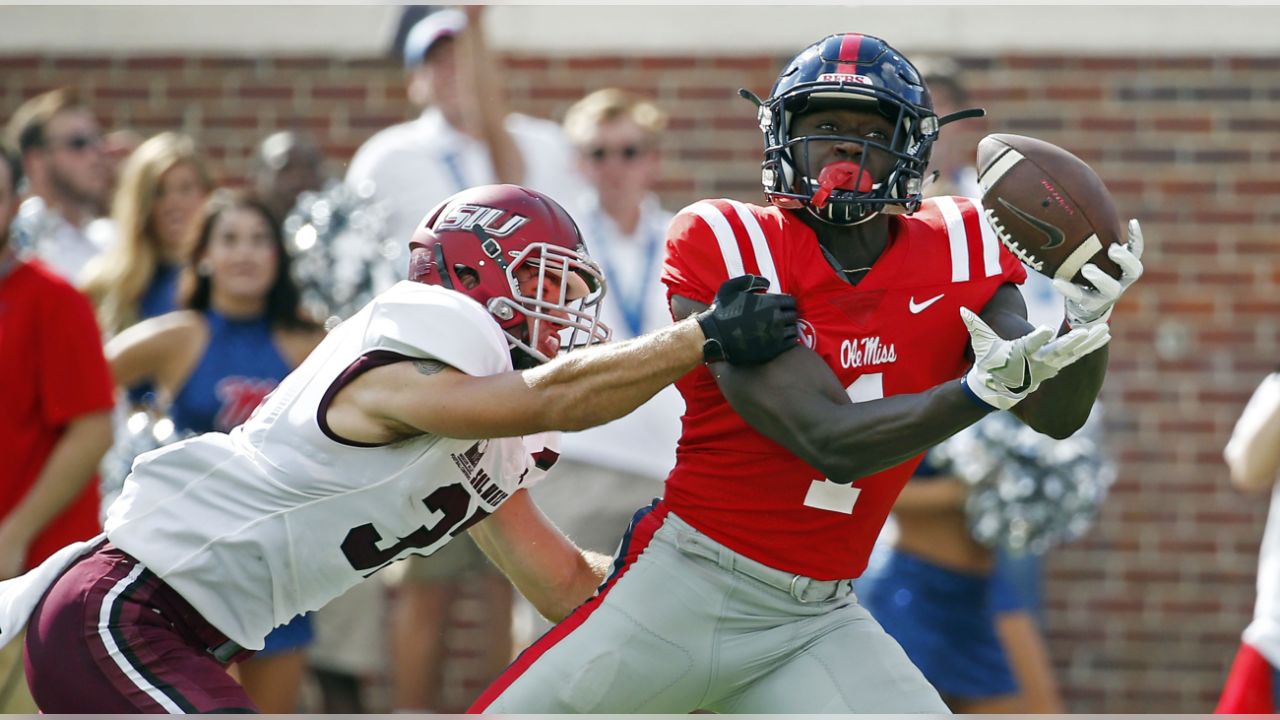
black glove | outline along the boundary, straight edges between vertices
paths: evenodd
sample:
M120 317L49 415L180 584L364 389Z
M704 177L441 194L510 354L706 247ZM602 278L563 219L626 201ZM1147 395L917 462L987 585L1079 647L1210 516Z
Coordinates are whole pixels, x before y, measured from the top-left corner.
M734 365L752 365L764 363L796 345L798 340L796 301L792 296L784 294L765 294L770 282L767 278L751 275L744 275L727 280L721 285L711 306L696 316L706 339L703 349L706 362L725 360Z

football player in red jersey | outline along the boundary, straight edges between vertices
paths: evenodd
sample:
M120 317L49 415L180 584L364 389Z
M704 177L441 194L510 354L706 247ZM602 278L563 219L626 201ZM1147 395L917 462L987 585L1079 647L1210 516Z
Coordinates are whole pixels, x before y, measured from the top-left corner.
M850 579L860 575L887 512L926 449L993 410L1010 410L1039 431L1063 438L1082 425L1104 378L1109 309L1140 273L1141 235L1112 255L1125 269L1124 279L1107 282L1086 270L1099 289L1075 288L1069 299L1070 329L1031 328L1016 284L1026 277L1021 264L1000 245L975 199L946 197L924 201L920 190L938 127L973 112L938 118L915 66L880 39L857 34L832 35L806 49L787 66L759 111L766 144L762 183L772 208L725 200L699 201L677 215L670 226L664 278L675 317L684 317L709 303L720 280L746 271L760 274L797 299L804 345L754 369L712 365L677 382L688 408L666 498L637 513L610 577L595 596L526 651L471 708L482 712L687 712L698 708L723 713L947 713L937 693L850 593Z

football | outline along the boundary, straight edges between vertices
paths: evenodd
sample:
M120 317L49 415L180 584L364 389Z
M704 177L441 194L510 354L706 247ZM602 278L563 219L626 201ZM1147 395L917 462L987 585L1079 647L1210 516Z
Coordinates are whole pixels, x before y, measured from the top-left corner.
M979 143L977 153L979 183L983 191L982 204L987 218L1003 244L1026 264L1047 277L1067 279L1092 287L1080 274L1081 268L1090 261L1113 277L1120 277L1120 269L1105 253L1109 244L1126 242L1123 226L1113 200L1104 183L1086 163L1062 148L1036 138L1007 134L991 134Z

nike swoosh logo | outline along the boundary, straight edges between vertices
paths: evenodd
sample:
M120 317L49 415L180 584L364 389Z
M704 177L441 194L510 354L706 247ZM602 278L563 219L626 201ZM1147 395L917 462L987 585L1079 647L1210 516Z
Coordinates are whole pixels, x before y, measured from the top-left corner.
M917 304L912 296L909 300L909 309L910 313L915 314L919 313L944 297L945 293L944 293Z
M1065 234L1056 226L1033 216L1006 202L1003 198L997 198L998 202L1029 224L1047 236L1048 242L1041 246L1042 250L1052 249L1062 244L1065 240Z
M1031 371L1028 360L1024 356L1024 380L1022 384L1016 387L1012 387L1005 385L1006 389L1011 393L1018 394L1025 392L1031 385Z

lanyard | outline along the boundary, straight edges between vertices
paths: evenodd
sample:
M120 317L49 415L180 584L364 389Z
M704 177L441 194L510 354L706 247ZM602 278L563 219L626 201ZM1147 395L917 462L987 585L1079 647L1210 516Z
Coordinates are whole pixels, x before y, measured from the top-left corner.
M606 226L602 210L597 206L592 213L592 238L610 284L617 292L618 306L630 332L630 337L638 336L643 332L649 286L654 280L655 262L663 234L654 231L653 223L646 223L642 213L640 226L644 253L639 283L620 283L620 278L633 278L637 276L633 268L620 267L615 261L612 246L616 239L604 230Z
M461 192L469 187L464 176L459 162L459 158L456 153L451 151L446 153L442 159L455 185L456 191Z

